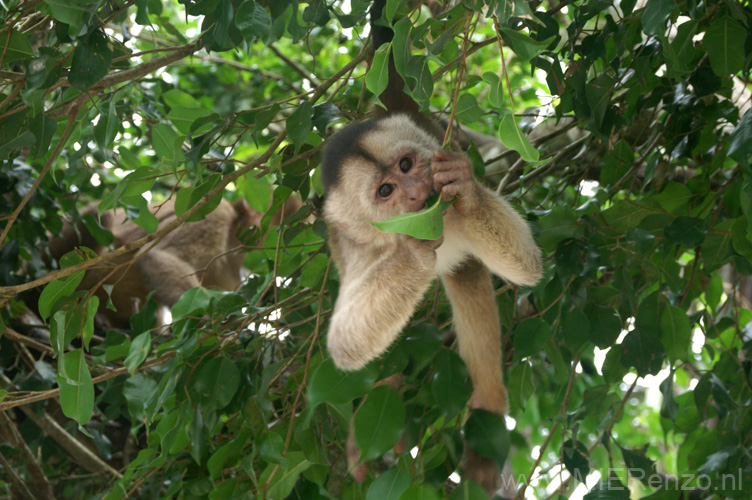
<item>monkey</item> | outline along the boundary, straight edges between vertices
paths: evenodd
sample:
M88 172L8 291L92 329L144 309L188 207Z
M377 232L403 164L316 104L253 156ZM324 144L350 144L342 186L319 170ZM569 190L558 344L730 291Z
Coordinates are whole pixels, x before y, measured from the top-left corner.
M223 198L217 207L202 220L184 224L168 234L154 245L149 244L137 250L115 258L109 265L88 270L78 288L88 290L104 280L103 284L113 285L110 297L116 310L106 308L107 292L100 286L95 293L100 299L98 322L103 329L111 327L127 329L131 317L144 302L149 292L154 291L153 297L161 307L173 306L185 291L196 286L212 287L229 291L237 289L242 281L242 268L245 252L240 251L243 245L238 237L241 232L253 226L259 227L263 213L250 207L244 199L232 203ZM50 254L57 260L77 246L86 246L99 255L106 253L108 248L98 243L80 221L77 225L65 224L59 237L50 240ZM100 225L114 234L111 247L116 248L145 236L147 232L133 222L108 210L100 217ZM149 205L149 209L157 218L159 228L176 219L173 199L164 202ZM283 216L295 213L303 205L298 197L289 197L282 208L272 216L271 226L279 225ZM81 212L81 216L97 214L97 204L91 204ZM164 326L161 318L158 326Z
M337 368L355 371L385 352L396 339L435 278L440 278L451 305L459 353L466 364L474 386L468 407L506 414L507 392L503 383L500 324L490 272L518 285L534 286L542 275L542 257L528 224L506 201L475 180L468 155L461 152L442 150L441 133L404 91L404 83L390 59L389 84L380 98L387 108L371 120L350 124L328 139L322 156L321 169L324 190L323 217L329 232L329 247L340 277L340 286L328 327L327 348ZM443 212L444 233L437 241L421 240L406 235L380 232L368 221L379 221L401 214L422 210L428 196L435 192L454 204ZM465 446L463 461L465 477L479 482L491 496L498 485L499 472L494 462ZM373 50L393 37L391 28L377 24L385 0L375 0L371 14Z

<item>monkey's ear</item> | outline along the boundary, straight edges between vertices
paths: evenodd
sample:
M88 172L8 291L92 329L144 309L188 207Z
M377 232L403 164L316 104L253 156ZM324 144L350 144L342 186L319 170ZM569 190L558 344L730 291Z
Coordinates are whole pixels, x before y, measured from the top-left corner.
M259 227L263 213L251 207L245 199L242 198L233 203L236 214L236 223L239 230L243 231L252 226Z

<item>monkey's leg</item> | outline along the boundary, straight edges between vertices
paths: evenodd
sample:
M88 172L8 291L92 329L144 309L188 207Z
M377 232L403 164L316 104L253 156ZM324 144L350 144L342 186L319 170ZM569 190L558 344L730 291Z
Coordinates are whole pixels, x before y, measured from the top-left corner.
M182 294L189 289L200 285L200 281L196 270L188 263L166 250L154 248L137 258L135 266L147 290L155 290L154 298L161 304L169 307L175 304Z
M498 313L489 272L478 259L471 259L454 273L442 276L443 283L451 304L460 355L466 364L474 386L473 393L469 404L471 408L479 408L503 415L507 410L507 396L502 376L501 339ZM498 486L500 476L496 465L492 460L479 456L465 444L463 463L466 477L480 483L491 497Z

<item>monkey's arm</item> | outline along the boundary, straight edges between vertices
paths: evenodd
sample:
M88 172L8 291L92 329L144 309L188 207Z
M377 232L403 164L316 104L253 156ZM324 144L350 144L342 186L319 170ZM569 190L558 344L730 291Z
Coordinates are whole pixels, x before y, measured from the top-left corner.
M342 370L357 370L384 352L399 334L409 319L435 275L435 243L413 240L392 246L368 252L349 248L335 254L348 254L348 261L344 266L340 265L341 281L339 293L329 325L327 345L335 364Z
M542 268L540 251L527 224L517 212L504 200L477 182L472 173L470 162L466 155L442 150L436 152L432 161L432 167L436 188L441 191L443 199L449 200L457 196L457 201L447 212L446 219L450 227L454 227L464 235L471 248L472 253L486 265L492 272L511 282L522 285L533 285L540 279Z

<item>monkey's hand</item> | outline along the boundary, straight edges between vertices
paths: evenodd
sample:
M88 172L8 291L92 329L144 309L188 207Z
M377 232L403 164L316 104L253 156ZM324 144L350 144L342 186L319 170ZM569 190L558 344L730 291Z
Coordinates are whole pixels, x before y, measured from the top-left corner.
M435 188L440 192L444 201L449 201L456 198L456 202L453 205L460 214L467 215L475 210L480 200L480 186L473 175L471 163L467 155L444 150L437 150L431 160L431 166Z

